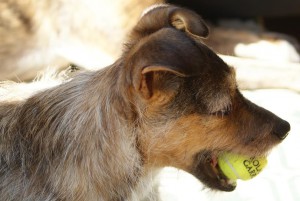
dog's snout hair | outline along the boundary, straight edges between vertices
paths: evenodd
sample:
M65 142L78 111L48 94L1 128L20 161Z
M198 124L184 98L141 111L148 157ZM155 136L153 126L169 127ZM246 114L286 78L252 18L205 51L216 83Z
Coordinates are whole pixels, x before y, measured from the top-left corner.
M241 96L242 100L243 99L245 111L250 114L250 118L246 120L250 122L251 126L260 130L264 130L267 129L267 135L272 134L282 140L285 139L288 134L290 130L290 124L286 121L275 115L271 112L253 103ZM262 132L256 132L261 135L264 133Z
M233 190L234 186L219 177L209 161L226 151L250 155L265 155L272 147L281 142L280 136L289 129L286 123L280 123L275 115L255 105L243 97L237 88L234 69L230 67L201 41L208 35L208 29L201 17L192 11L170 5L164 5L152 9L143 16L131 33L121 57L114 64L96 72L84 72L57 86L37 92L27 98L11 100L9 98L0 103L0 199L5 200L23 201L27 200L68 201L86 200L90 201L103 200L141 200L149 195L152 179L160 169L166 166L176 167L191 173L210 188L227 191Z

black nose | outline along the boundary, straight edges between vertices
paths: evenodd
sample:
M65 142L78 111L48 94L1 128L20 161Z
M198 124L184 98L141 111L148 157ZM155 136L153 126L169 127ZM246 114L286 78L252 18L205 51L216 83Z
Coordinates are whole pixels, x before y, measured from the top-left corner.
M281 120L281 121L277 123L273 130L273 134L280 138L281 140L285 139L288 134L288 133L290 130L290 125L287 121Z

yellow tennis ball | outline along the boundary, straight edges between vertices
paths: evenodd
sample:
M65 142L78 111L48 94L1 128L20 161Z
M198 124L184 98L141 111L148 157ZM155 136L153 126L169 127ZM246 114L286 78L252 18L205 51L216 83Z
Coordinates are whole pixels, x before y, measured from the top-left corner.
M251 179L260 173L263 168L267 165L267 159L264 157L252 157L234 154L225 152L218 157L218 164L221 170L226 177L233 180L241 179L242 180L247 180Z

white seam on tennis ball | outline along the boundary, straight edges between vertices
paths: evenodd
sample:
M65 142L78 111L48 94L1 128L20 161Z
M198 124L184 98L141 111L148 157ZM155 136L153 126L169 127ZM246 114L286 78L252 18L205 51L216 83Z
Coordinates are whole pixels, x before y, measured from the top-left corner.
M238 173L232 165L228 160L227 156L225 155L224 157L225 161L227 164L237 177L239 179L241 179L240 175Z

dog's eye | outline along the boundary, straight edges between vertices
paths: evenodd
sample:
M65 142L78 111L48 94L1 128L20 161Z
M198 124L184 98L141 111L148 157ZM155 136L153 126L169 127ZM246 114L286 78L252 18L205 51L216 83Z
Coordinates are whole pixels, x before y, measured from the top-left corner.
M229 115L231 111L231 107L227 107L225 108L215 112L211 113L211 115L220 116L222 117L227 116Z

